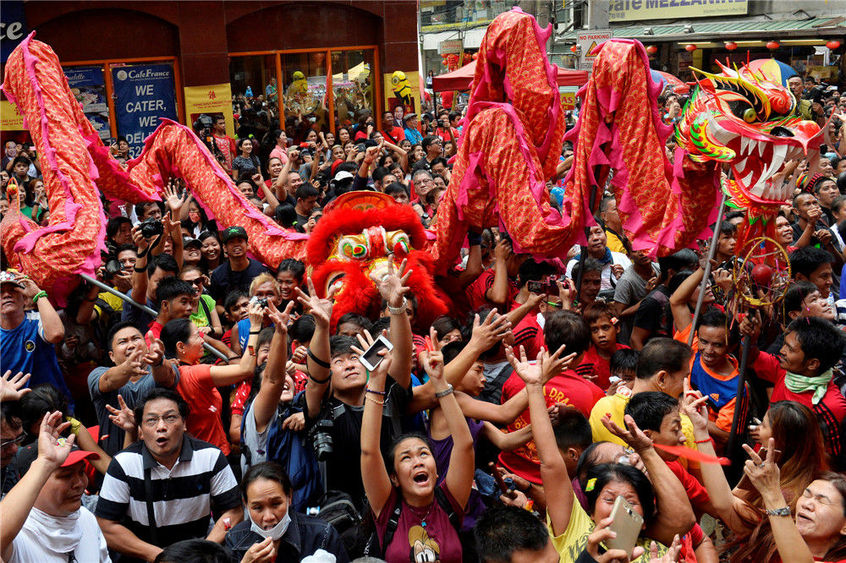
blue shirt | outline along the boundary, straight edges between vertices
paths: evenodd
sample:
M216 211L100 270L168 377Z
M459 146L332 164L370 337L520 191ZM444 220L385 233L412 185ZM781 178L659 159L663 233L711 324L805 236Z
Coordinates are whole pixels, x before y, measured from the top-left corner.
M0 354L3 364L3 371L10 370L14 374L19 372L32 374L27 386L31 387L44 383L52 384L61 391L70 399L71 394L65 382L57 361L54 345L45 340L40 314L36 311L29 311L20 325L14 329L8 330L0 328Z
M404 130L405 138L410 141L412 145L417 144L422 144L422 135L419 130L406 128Z

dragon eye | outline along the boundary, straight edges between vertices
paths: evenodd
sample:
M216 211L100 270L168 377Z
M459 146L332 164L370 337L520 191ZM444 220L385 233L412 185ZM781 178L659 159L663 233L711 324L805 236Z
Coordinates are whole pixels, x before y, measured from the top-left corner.
M757 118L757 113L752 107L748 107L743 113L743 119L748 123L754 122Z

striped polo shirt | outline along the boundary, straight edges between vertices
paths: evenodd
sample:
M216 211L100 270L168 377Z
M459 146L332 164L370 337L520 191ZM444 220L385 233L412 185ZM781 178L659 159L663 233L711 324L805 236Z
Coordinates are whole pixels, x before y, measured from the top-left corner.
M170 470L155 460L142 441L138 441L114 456L103 482L95 516L123 524L142 540L153 544L148 517L144 472L150 469L151 491L159 546L166 546L180 540L206 537L209 531L211 514L219 515L228 510L240 506L240 496L234 475L221 451L212 445L185 434L179 459Z

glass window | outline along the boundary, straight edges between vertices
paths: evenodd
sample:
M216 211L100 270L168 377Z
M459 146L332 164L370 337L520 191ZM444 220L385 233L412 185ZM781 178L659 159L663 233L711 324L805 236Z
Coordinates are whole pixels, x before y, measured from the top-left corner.
M281 54L282 70L283 101L286 133L296 143L304 142L311 131L327 133L330 129L327 93L327 51L305 53Z
M374 106L374 53L372 49L365 50L332 51L332 78L334 101L334 112L336 129L343 126L349 127L356 123L360 111L364 109L372 110Z
M230 80L233 98L233 112L240 118L236 126L236 132L239 137L245 137L251 134L261 140L278 117L279 111L279 95L276 74L276 54L236 56L230 58Z

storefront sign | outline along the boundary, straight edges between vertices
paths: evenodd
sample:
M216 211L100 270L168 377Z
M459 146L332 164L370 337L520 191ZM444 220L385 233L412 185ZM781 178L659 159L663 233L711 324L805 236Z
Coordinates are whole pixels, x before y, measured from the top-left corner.
M609 30L596 30L592 31L579 33L577 37L577 44L579 48L579 68L592 73L592 67L597 54L590 54L596 46L612 38L614 34Z
M559 86L559 92L563 110L568 111L576 110L576 94L578 90L578 87L563 86Z
M461 39L453 39L449 40L445 40L440 42L438 50L440 55L447 54L460 54L463 50L463 43Z
M23 5L23 1L17 0L4 0L0 14L0 61L5 63L7 59L16 46L25 38L28 33Z
M229 83L222 83L212 85L185 87L184 92L186 124L189 128L202 113L215 118L221 115L225 118L227 135L235 138L232 104L231 88Z
M130 145L130 156L133 158L139 155L143 147L143 142L158 126L161 117L177 120L177 107L175 93L173 67L169 64L156 64L111 67L115 99L115 109L118 134L127 138Z
M609 21L614 22L661 19L690 18L732 15L746 15L748 6L748 0L611 0L609 11Z
M111 137L109 118L109 112L103 66L91 66L87 67L68 67L62 68L72 93L81 106L84 114L102 139L107 139Z
M0 100L0 131L22 131L26 129L24 126L24 119L22 115L18 113L16 105L6 100Z

